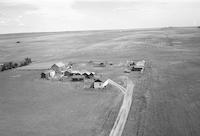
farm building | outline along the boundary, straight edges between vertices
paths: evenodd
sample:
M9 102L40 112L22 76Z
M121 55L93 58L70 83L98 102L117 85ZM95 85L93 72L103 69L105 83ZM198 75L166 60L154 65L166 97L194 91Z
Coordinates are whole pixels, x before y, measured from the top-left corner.
M96 73L92 72L84 71L86 72L82 72L82 75L86 78L93 78L95 74Z
M71 78L72 81L83 81L84 80L84 76L80 75L73 75Z
M139 67L133 67L132 66L131 71L142 71L143 68Z
M141 61L139 61L135 63L136 64L132 66L131 69L133 71L139 71L143 72L145 64L145 61L143 60Z
M62 62L58 62L58 63L53 64L51 68L53 70L57 73L60 73L65 71L66 69L66 65L63 63Z
M73 71L70 71L72 75L82 75L82 72L75 70L71 70Z
M54 77L55 75L55 71L51 70L47 70L41 73L41 78L44 78L49 79Z
M96 79L93 84L92 87L92 88L99 89L105 88L104 87L104 85L102 84L104 84L101 80L97 79Z

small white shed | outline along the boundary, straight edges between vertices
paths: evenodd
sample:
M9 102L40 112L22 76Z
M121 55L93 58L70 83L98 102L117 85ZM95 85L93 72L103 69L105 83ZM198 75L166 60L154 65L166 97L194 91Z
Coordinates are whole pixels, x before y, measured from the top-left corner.
M100 89L104 88L103 84L105 84L100 80L98 79L94 81L94 86L92 86L96 89Z

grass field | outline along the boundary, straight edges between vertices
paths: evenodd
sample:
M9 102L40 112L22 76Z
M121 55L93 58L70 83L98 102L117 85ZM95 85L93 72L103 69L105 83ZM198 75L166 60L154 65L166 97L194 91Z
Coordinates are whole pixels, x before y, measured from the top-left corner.
M65 82L51 81L47 81L39 78L39 71L7 71L2 73L1 72L0 81L1 85L0 98L1 103L0 106L1 111L0 114L0 136L9 136L11 135L20 136L24 135L29 136L43 136L50 135L54 136L67 135L71 135L75 136L82 135L84 136L101 134L107 134L110 127L111 128L113 123L120 105L121 97L120 93L113 88L109 88L109 90L90 90L81 88L79 83L75 83ZM107 120L109 116L111 119ZM110 115L111 112L114 115Z
M199 90L200 86L200 29L192 27L188 28L170 28L135 30L92 31L78 32L42 33L16 34L0 35L0 62L15 60L21 60L28 56L35 62L26 69L45 68L56 61L70 62L78 62L94 60L113 62L115 65L111 67L90 69L102 73L106 78L110 78L116 81L120 81L121 76L127 76L134 81L136 85L133 94L133 101L127 122L122 136L196 136L200 135L200 94ZM0 133L2 136L19 135L33 136L40 135L54 135L58 136L79 135L107 135L112 125L113 117L108 116L116 113L121 98L115 87L111 87L109 91L98 92L84 91L79 88L76 89L68 83L42 81L38 78L40 71L15 70L0 73L0 103ZM128 74L123 73L123 63L131 59L138 60L145 59L147 62L146 68L143 74L134 73ZM16 41L22 41L18 45ZM69 111L75 111L74 115ZM112 123L105 123L105 120Z

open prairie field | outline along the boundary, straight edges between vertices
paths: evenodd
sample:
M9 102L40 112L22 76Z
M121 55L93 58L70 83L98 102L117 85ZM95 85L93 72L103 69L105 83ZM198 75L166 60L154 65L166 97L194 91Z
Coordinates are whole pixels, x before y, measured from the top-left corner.
M70 135L76 136L83 135L81 136L97 135L101 134L103 135L107 135L111 129L117 115L121 100L121 95L115 88L111 88L102 90L98 90L86 89L80 87L83 83L75 83L56 81L51 81L40 79L40 72L32 70L30 71L14 71L10 71L2 72L0 76L1 89L0 90L0 134L2 136L9 136L13 135L18 136L61 136Z
M0 35L0 62L21 60L28 56L34 61L31 65L14 70L6 71L0 73L0 136L7 136L13 135L20 136L71 136L108 135L120 106L121 96L119 92L116 88L112 87L104 91L90 91L82 89L68 83L40 80L40 69L46 69L52 64L59 61L80 63L94 60L111 62L115 65L102 68L87 68L100 73L106 78L110 78L119 83L122 76L127 76L134 81L135 85L133 92L133 100L130 112L122 136L196 136L200 135L200 37L200 29L192 27L187 28L163 28L159 29L127 30L93 31L71 32L12 34ZM135 72L129 73L123 73L124 65L127 60L141 60L143 59L147 61L145 71L141 74ZM15 42L20 41L20 43Z

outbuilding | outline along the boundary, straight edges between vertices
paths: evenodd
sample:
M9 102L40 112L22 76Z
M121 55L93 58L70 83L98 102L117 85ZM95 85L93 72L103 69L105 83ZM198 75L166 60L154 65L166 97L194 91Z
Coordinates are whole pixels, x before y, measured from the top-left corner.
M84 76L80 75L73 75L71 78L72 81L83 81L84 80Z
M86 71L81 73L83 74L82 75L86 78L93 78L95 73L94 72L90 72Z
M92 87L96 89L100 89L104 88L103 83L100 79L96 79L96 81L95 79Z

